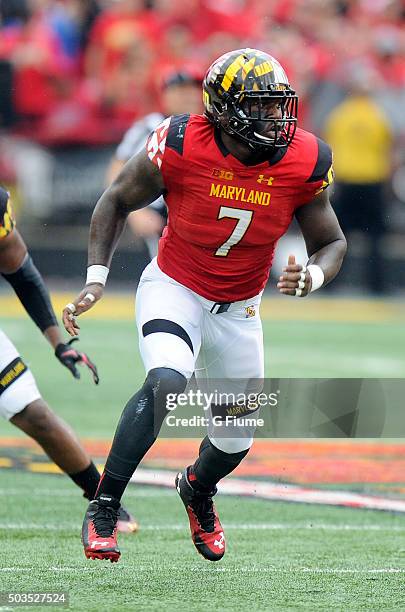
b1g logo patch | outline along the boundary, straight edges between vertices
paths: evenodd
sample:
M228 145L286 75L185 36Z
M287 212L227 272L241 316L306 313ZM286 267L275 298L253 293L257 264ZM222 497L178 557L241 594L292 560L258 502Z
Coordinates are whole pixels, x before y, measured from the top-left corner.
M234 177L234 173L233 172L229 170L221 169L214 168L212 171L212 176L223 179L227 180L232 181Z
M254 306L249 306L245 307L245 318L251 318L255 316L256 314L256 307Z

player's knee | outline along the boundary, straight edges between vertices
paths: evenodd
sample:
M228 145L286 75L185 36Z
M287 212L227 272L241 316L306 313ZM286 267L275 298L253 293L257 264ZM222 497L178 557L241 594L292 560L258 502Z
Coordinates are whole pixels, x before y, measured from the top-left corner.
M187 384L187 379L180 373L169 368L155 368L150 370L141 389L129 400L124 410L121 418L121 422L131 424L136 422L146 428L153 428L156 436L170 408L169 401L173 401L179 393L183 392Z
M185 390L187 384L187 380L185 376L176 370L162 367L163 368L157 368L151 369L148 373L145 383L151 386L154 391L154 396L158 395L162 399L166 398L169 394L177 395Z
M14 424L29 435L35 438L43 438L54 434L55 428L55 416L50 409L44 400L41 398L30 403L19 413L11 419Z

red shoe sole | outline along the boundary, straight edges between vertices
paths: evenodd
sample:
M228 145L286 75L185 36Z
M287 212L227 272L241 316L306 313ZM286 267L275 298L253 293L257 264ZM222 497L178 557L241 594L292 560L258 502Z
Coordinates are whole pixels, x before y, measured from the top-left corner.
M113 563L114 562L118 562L118 561L120 557L120 553L118 552L95 552L86 550L84 551L86 558L91 559L109 560Z

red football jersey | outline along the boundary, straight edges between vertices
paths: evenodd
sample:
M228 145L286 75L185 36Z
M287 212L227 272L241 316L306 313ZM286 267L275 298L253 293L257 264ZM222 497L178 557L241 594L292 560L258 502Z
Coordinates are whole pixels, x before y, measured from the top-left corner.
M178 115L166 119L149 137L147 145L148 156L161 170L166 190L165 197L168 209L168 223L159 242L158 263L163 272L207 299L219 302L237 301L255 296L263 289L267 281L277 240L287 231L296 209L311 200L332 181L332 155L329 146L309 132L298 129L290 146L275 153L270 160L256 165L246 165L234 157L225 147L218 131L203 115Z

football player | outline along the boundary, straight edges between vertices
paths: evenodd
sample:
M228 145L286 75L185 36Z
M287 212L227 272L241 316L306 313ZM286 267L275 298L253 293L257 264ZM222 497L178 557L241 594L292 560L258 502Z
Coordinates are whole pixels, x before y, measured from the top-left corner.
M180 115L165 119L149 138L145 151L133 157L96 205L91 222L87 282L81 294L63 310L65 328L74 338L79 332L76 318L101 299L113 253L127 215L164 192L170 217L159 244L158 256L144 270L137 292L136 311L140 350L146 372L145 382L124 408L95 500L90 503L83 523L82 538L86 557L118 560L120 553L116 538L116 519L122 495L136 467L155 440L167 410L167 396L182 393L193 372L202 383L214 379L260 381L264 376L262 330L258 309L277 241L296 217L305 240L309 258L304 266L291 255L277 286L282 295L304 297L332 280L340 269L347 245L329 200L327 188L332 180L332 154L329 146L312 134L297 127L297 98L280 63L268 54L254 49L241 49L224 54L210 66L203 84L204 115ZM219 406L211 405L208 435L201 443L198 459L176 476L176 487L188 515L193 543L204 558L217 562L225 553L225 536L212 500L218 482L235 469L247 454L253 442L254 427L238 416L234 420L233 435L227 435L225 422L212 418Z
M38 442L45 452L84 492L84 496L90 500L94 498L100 476L98 471L72 430L60 417L56 416L43 399L38 389L33 375L6 334L0 328L0 415ZM76 365L88 366L96 385L99 381L97 369L86 354L78 351L72 345L72 341L64 343L46 287L28 252L22 237L16 228L7 191L0 187L0 273L9 282L28 314L44 335L54 350L56 358L70 371L75 378L81 378ZM119 517L118 529L127 532L137 530L137 523L124 508Z

